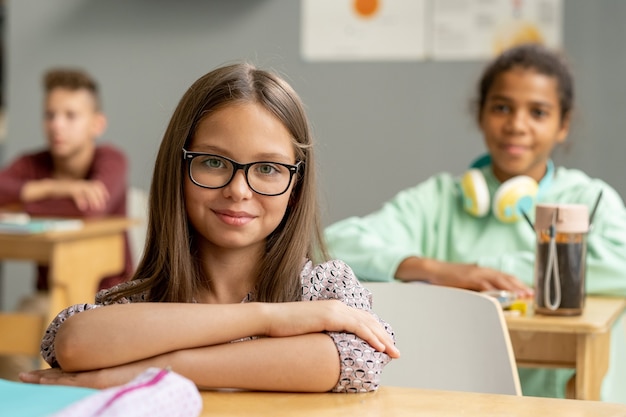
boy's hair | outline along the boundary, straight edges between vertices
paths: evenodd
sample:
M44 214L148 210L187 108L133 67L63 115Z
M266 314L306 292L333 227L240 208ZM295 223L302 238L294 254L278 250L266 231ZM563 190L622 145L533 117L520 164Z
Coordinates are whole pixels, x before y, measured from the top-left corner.
M480 118L489 91L496 78L502 73L514 68L531 69L542 75L556 78L557 83L561 121L565 120L572 110L574 98L574 92L573 77L569 67L562 55L539 44L524 44L506 50L487 66L478 84L478 98L477 103L478 117Z
M306 257L315 261L327 258L322 237L316 187L315 170L316 166L309 123L299 96L285 81L275 74L258 69L246 62L218 68L199 78L185 93L173 114L162 140L155 164L149 199L149 215L146 245L143 258L138 266L134 279L146 279L146 281L129 289L111 294L110 301L149 290L150 301L191 302L195 291L208 285L200 269L193 227L188 220L184 203L184 184L187 174L187 166L181 150L191 141L199 123L214 112L227 106L248 103L261 105L282 122L291 135L297 161L304 161L297 175L285 215L279 226L268 236L265 251L257 271L256 301L267 302L297 301L302 296L300 276Z
M43 81L45 91L48 95L53 89L60 88L74 91L81 90L86 90L94 99L95 106L97 111L101 111L101 104L98 83L85 71L77 69L71 69L55 68L47 71L44 76Z

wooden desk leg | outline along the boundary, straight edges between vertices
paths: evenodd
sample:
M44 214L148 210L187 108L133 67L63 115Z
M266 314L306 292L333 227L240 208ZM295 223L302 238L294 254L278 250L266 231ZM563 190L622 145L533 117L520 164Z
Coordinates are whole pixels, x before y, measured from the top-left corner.
M575 380L576 390L576 398L586 400L600 400L601 386L609 364L608 354L610 347L610 329L607 332L598 334L581 334L577 336L577 363Z
M93 303L96 292L100 281L103 277L117 273L124 269L124 244L123 233L111 235L101 236L79 241L61 242L56 244L50 264L49 276L50 284L50 309L47 323L50 323L59 312L68 306L81 303Z

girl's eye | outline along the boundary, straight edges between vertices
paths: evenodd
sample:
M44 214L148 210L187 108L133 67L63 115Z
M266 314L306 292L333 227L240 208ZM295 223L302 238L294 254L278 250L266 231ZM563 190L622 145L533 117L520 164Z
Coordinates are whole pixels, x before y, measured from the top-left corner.
M277 166L272 164L264 163L262 164L257 164L256 166L256 170L259 174L266 175L271 175L279 172L279 170Z
M544 118L548 116L549 114L546 110L542 109L532 109L531 112L532 116L536 118Z
M510 113L511 109L508 105L502 104L494 104L492 107L492 111L496 113L501 113L505 114Z
M202 164L207 168L220 168L224 166L224 162L221 159L213 157L207 157L202 160Z

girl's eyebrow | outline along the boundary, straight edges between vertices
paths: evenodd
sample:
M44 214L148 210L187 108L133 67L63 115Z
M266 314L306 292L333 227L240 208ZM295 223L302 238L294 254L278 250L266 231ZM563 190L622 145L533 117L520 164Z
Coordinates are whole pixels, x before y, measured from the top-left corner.
M280 162L287 161L289 164L294 158L288 156L284 154L278 153L263 153L256 156L260 159L257 160L263 160Z
M289 156L285 154L273 152L268 152L266 153L260 153L254 155L254 161L259 161L280 162L292 164L294 158ZM211 145L198 145L194 151L198 152L202 152L215 154L228 157L237 160L232 153L223 148Z
M494 95L487 98L488 101L496 101L513 102L514 100L507 96L503 95ZM536 100L531 102L532 105L550 108L554 107L554 104L546 101Z

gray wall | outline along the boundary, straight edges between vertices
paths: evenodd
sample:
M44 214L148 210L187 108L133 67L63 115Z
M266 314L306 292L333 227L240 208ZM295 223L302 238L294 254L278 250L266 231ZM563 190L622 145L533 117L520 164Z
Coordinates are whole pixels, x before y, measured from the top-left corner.
M109 127L102 141L111 141L126 151L131 161L130 183L148 189L157 146L167 122L181 94L197 77L222 64L243 59L282 72L304 99L317 138L325 223L374 210L398 191L443 170L459 173L484 149L470 112L470 99L484 62L443 62L311 63L302 61L299 50L300 2L292 0L9 0L7 7L7 91L8 131L3 162L23 151L44 145L41 130L41 75L49 66L68 65L84 67L96 76L102 85L105 110L109 117ZM626 147L621 135L626 131L626 85L622 79L626 71L626 2L615 0L564 0L564 46L576 73L578 113L569 139L571 149L556 152L557 163L582 169L610 183L626 197L623 163ZM11 264L5 271L4 307L11 307L19 295L29 290L29 271L13 272Z

